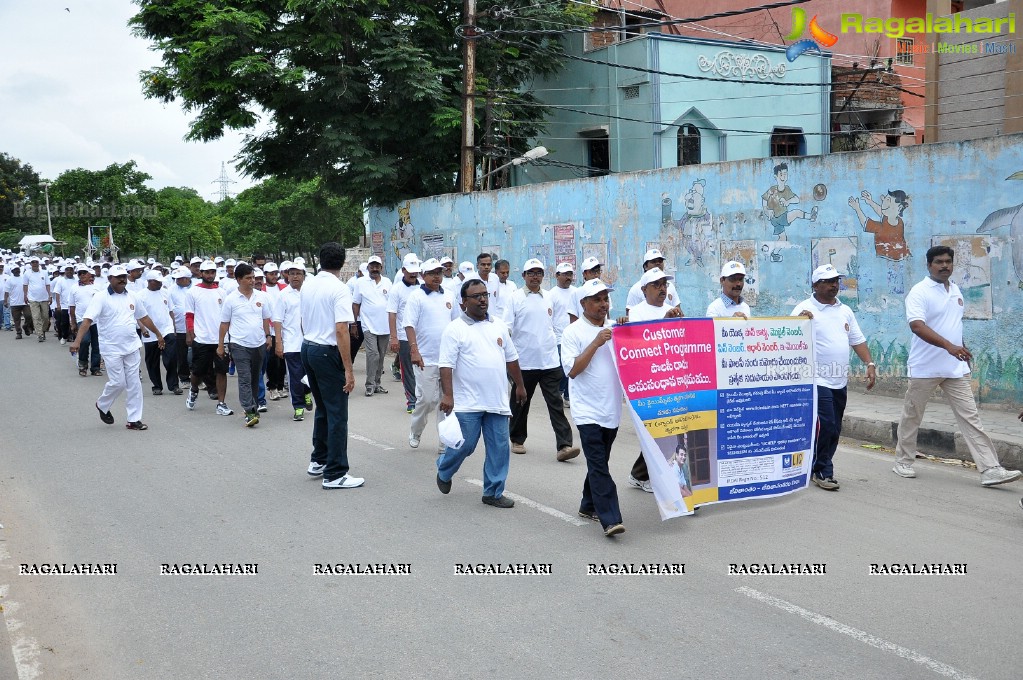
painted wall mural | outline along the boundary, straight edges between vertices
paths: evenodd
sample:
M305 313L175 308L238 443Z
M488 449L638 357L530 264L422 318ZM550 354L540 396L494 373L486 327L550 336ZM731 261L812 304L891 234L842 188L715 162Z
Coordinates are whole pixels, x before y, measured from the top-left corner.
M438 247L422 236L443 233L443 245L473 260L477 252L494 251L512 262L517 284L520 280L516 269L528 256L542 256L550 274L559 261L581 261L592 254L605 262L604 279L615 286L614 307L623 310L627 290L642 274L642 254L650 247L661 248L688 316L697 315L720 292L718 276L722 262L738 258L747 266L747 293L757 315L786 314L810 293L809 274L815 266L829 261L846 275L840 297L855 310L879 367L879 390L893 394L902 393L910 338L903 300L910 287L926 276L925 252L932 244L948 244L957 251L955 279L966 297L966 342L976 357L973 374L981 401L1023 405L1023 351L1018 340L1023 332L1023 185L1023 134L990 139L798 158L764 159L683 167L532 185L493 192L436 196L370 210L370 231L384 232L391 271L403 253Z

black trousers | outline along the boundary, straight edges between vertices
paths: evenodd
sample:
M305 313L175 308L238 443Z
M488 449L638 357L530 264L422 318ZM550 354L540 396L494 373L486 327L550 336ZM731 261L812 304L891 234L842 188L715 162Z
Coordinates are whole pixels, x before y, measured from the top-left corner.
M608 464L612 445L619 429L605 428L595 424L583 424L578 426L582 450L587 463L587 474L584 482L580 510L584 512L596 512L604 529L622 521L616 486L610 473Z
M187 333L174 333L175 350L177 363L177 373L179 383L186 384L190 382L190 364L188 355L189 351L186 340Z
M70 331L70 325L69 310L64 308L54 312L55 316L55 322L58 340L73 340Z
M283 357L276 357L276 344L278 340L277 336L272 336L270 349L266 350L266 388L274 390L283 390L284 386L285 373L287 366Z
M513 386L511 394L512 417L510 423L510 440L514 443L523 444L527 437L527 423L530 404L538 384L546 404L551 423L555 433L557 450L572 445L572 430L564 411L564 403L560 388L561 378L565 373L559 366L551 369L533 369L521 371L527 394L527 401L521 405L517 403Z
M144 342L144 355L145 363L150 380L154 389L163 389L163 382L161 378L161 362L166 372L167 389L172 390L178 389L179 385L175 334L166 334L165 339L165 348L161 351L157 342Z

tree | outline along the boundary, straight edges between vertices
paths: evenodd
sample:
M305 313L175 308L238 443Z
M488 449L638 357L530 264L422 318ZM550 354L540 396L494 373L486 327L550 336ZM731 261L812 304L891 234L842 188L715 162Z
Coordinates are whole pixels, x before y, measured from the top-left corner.
M32 202L38 196L42 201L42 190L39 186L40 178L31 166L6 153L0 152L0 247L15 249L23 234L46 233L45 212L41 227L35 219L25 218L25 202Z
M130 21L136 35L154 41L164 64L140 74L145 95L168 103L180 99L185 109L196 113L187 138L204 141L220 138L226 129L250 130L265 113L269 129L261 135L248 137L240 153L242 169L255 177L279 177L302 181L320 178L329 191L382 204L454 190L460 156L461 42L455 32L462 20L462 0L363 0L343 3L318 0L241 0L229 6L203 0L135 1L141 9ZM560 69L561 44L556 37L532 36L525 42L477 41L478 86L517 91L535 76L548 75ZM593 14L592 8L574 3L478 0L481 28L530 28L585 24ZM518 145L540 130L544 110L526 93L501 113L517 121L515 136Z
M221 224L222 219L218 206L203 199L195 189L181 187L166 187L156 192L157 212L153 221L153 235L155 239L149 248L156 251L156 257L170 259L176 254L187 256L197 253L214 253L222 248Z

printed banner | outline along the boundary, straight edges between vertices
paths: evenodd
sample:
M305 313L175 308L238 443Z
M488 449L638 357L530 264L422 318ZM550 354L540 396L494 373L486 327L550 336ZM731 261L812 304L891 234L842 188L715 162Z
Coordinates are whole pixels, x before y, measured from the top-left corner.
M619 374L650 476L661 519L691 514L694 506L787 494L808 486L813 456L816 397L811 320L801 317L740 319L676 319L619 325L613 329L613 345Z

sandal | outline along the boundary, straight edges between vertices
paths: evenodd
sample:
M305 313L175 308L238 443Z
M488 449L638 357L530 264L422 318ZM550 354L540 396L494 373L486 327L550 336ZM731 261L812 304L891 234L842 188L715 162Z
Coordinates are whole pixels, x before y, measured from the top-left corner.
M134 421L126 423L126 429L143 431L148 429L148 425L147 425L140 421Z
M87 375L87 370L85 369L80 369L79 371L79 375L82 377L86 377Z

